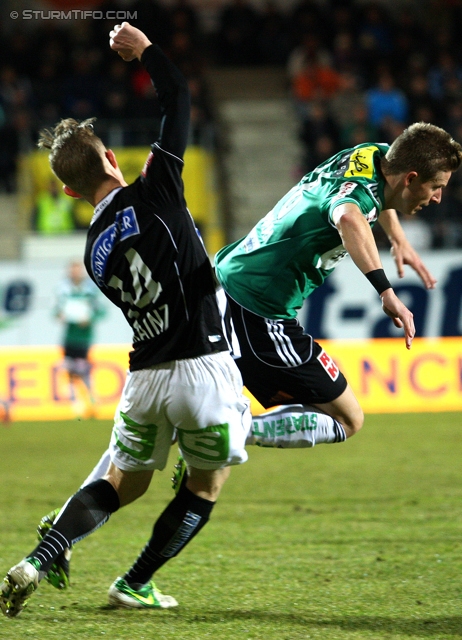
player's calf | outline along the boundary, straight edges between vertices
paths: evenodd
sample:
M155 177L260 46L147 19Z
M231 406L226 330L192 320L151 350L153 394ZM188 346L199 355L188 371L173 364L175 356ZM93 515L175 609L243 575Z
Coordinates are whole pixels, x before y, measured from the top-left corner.
M253 417L251 430L247 438L246 444L280 448L299 448L312 447L316 444L343 442L346 438L345 430L341 424L330 416L316 411L313 408L298 404L296 405L282 405Z

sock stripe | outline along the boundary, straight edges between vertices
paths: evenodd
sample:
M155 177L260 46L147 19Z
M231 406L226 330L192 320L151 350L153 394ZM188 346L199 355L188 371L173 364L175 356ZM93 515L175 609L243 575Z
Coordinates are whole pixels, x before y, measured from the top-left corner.
M334 420L334 422L335 442L342 442L346 440L346 435L345 431L343 427L338 421Z
M68 540L61 532L54 529L52 529L48 532L49 537L53 537L59 544L64 544L64 547L68 547L71 546ZM61 536L61 537L63 541L62 543L58 542L54 536L55 536L57 535Z
M42 566L48 563L62 553L70 544L64 535L59 532L51 529L44 537L35 554L35 556L39 561Z
M161 550L160 555L167 558L175 556L191 537L195 529L197 528L201 521L201 516L190 511L188 511L185 515L182 523L166 546Z

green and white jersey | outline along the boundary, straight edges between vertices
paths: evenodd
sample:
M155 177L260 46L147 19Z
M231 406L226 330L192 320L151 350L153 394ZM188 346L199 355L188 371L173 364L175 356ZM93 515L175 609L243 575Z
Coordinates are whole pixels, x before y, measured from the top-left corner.
M92 341L95 322L105 315L105 311L102 301L103 299L98 289L88 277L82 283L76 284L69 279L62 280L58 289L54 314L62 318L65 328L63 342L64 346L70 348L90 348Z
M304 301L314 289L320 286L336 265L346 254L332 216L334 209L341 204L348 202L356 204L372 228L384 206L384 194L385 180L380 170L380 160L390 147L385 144L365 143L339 153L318 166L285 195L267 215L259 221L246 237L220 250L216 256L215 263L217 275L226 292L242 306L261 316L274 319L288 319L295 318Z

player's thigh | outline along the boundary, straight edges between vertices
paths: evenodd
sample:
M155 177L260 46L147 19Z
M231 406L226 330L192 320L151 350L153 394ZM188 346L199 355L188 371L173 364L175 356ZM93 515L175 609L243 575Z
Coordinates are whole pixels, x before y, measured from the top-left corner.
M175 363L167 363L163 366L159 365L128 373L119 404L116 411L110 445L110 452L111 460L120 470L128 472L151 471L155 469L163 470L167 461L174 433L174 427L165 415L165 403L170 393L172 373Z
M333 360L319 344L313 341L310 358L296 366L285 366L281 363L277 366L262 362L258 355L247 352L237 363L242 373L245 385L263 406L267 408L280 404L302 404L306 405L321 404L332 402L343 394L347 386L347 381ZM293 345L297 346L304 341L310 342L310 336L297 336L297 341L293 340Z
M206 356L178 361L165 414L177 430L180 449L188 465L199 469L210 470L241 463L246 461L245 440L251 424L249 401L242 395L242 378L233 360L226 351Z

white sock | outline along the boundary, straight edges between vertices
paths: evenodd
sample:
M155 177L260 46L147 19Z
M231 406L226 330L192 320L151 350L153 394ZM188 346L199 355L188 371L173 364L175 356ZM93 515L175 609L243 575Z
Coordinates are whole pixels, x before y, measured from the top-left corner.
M257 445L265 447L290 448L299 448L312 447L316 444L343 442L347 437L341 424L330 416L316 411L313 407L298 404L296 405L282 405L256 416L252 416L252 426L246 441L247 445Z
M95 481L96 480L103 478L109 467L110 459L109 448L103 454L99 461L86 479L82 484L80 488L82 488Z

